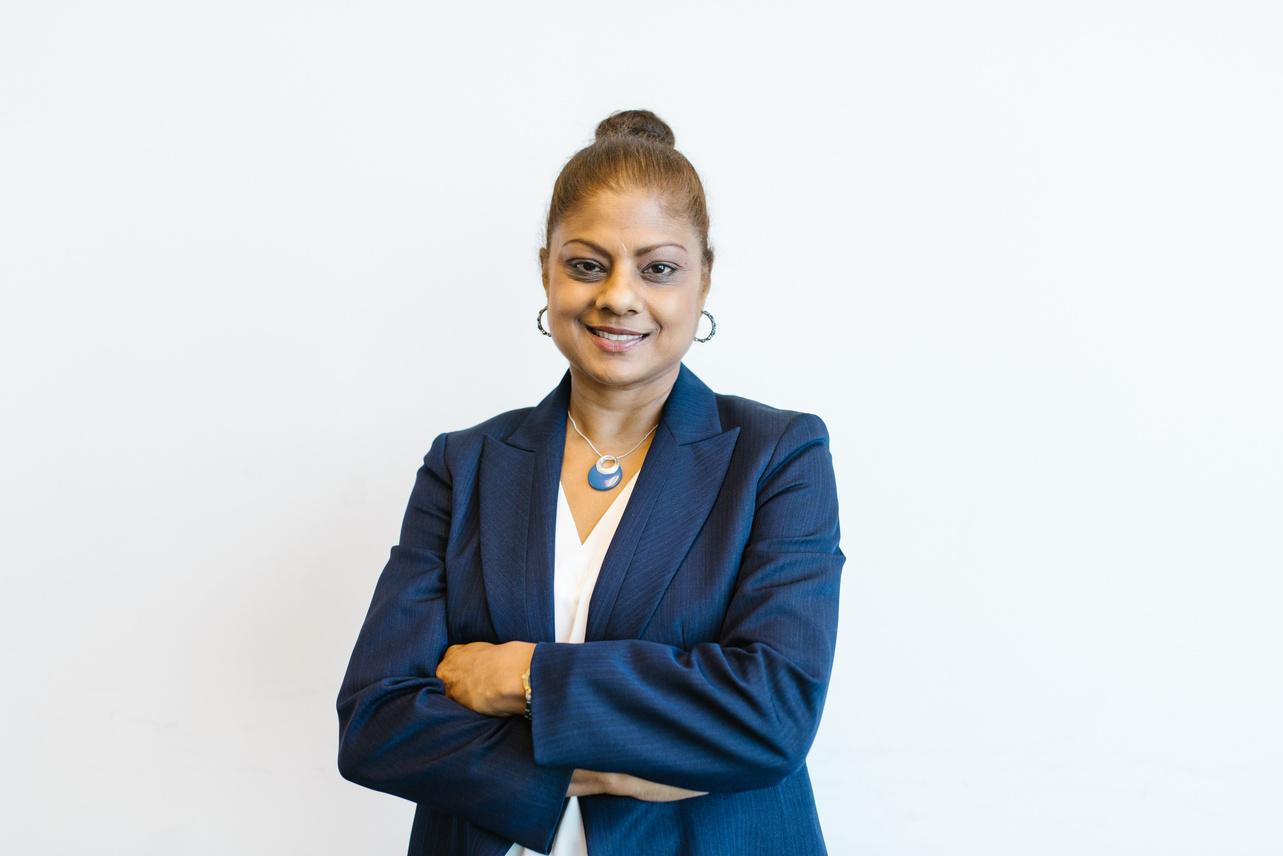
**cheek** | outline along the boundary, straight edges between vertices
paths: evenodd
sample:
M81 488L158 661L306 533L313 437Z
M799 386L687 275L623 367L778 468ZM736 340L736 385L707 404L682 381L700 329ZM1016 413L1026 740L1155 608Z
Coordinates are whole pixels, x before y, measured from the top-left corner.
M701 317L700 312L700 305L698 299L692 300L688 298L674 303L668 310L666 314L667 320L666 327L668 332L677 334L676 338L683 340L687 338L693 339L694 333Z
M546 297L550 310L550 314L556 314L560 316L572 314L576 311L573 305L573 290L554 276L546 288Z
M549 309L545 316L545 326L552 335L554 342L563 353L569 355L568 348L573 348L578 334L578 320L585 308L582 303L574 283L560 281L554 272L546 296Z

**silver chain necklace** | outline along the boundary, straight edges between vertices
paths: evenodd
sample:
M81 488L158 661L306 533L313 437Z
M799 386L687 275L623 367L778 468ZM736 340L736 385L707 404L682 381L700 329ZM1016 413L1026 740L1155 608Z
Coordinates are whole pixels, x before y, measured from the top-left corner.
M588 481L591 487L597 490L610 490L620 482L623 473L619 461L631 454L654 433L659 424L651 428L634 447L622 455L606 455L601 453L592 442L578 427L573 417L568 410L567 415L575 432L588 443L590 447L599 457L598 461L590 469L588 473Z

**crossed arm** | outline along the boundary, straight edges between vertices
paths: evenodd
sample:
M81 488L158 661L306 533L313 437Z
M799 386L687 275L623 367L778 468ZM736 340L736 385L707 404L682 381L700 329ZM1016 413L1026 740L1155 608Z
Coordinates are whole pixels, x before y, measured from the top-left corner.
M833 651L841 554L837 548L836 496L822 422L807 416L787 429L758 483L747 541L736 547L735 585L718 640L685 649L639 639L567 644L522 642L449 646L444 557L452 519L452 489L443 436L437 439L419 474L401 537L380 580L340 694L340 771L349 779L453 815L525 846L548 847L566 797L602 793L652 800L680 799L706 791L733 791L772 786L801 766L817 725ZM534 722L526 723L520 676L530 667L536 700Z
M528 671L536 646L527 642L511 642L497 645L483 642L449 646L437 667L436 677L442 681L446 697L479 714L498 717L520 715L525 712L525 694L521 676ZM566 796L573 797L603 794L628 797L651 802L663 802L701 796L707 793L662 784L626 774L574 769Z

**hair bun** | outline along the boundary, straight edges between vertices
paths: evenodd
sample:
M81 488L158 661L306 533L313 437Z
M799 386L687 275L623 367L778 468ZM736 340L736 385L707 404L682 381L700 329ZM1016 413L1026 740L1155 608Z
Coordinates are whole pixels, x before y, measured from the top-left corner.
M597 126L595 138L599 142L612 137L633 136L649 139L670 147L675 146L675 137L670 127L650 110L626 110L614 113L605 119Z

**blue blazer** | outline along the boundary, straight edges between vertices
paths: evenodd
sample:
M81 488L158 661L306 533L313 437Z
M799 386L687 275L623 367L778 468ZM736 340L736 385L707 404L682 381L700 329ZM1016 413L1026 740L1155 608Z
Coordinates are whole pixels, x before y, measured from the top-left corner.
M826 429L819 418L713 393L683 365L600 572L590 603L585 644L554 643L553 562L555 517L570 390L570 375L541 403L435 439L417 476L400 538L378 583L339 695L340 770L346 779L417 802L410 854L502 854L514 842L545 852L550 849L573 768L627 773L709 794L681 801L654 804L610 795L580 798L590 854L611 854L823 854L825 849L804 761L819 723L834 653L841 565L836 492ZM481 716L446 698L434 670L447 645L465 642L537 641L531 667L532 718Z

